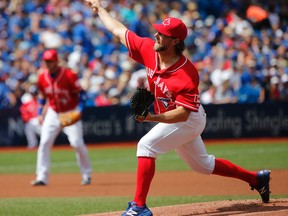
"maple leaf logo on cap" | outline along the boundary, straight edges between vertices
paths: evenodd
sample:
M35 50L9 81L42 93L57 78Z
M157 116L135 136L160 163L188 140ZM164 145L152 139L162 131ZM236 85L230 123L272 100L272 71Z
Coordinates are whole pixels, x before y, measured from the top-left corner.
M170 25L171 21L170 23L170 18L167 18L162 22L164 26L169 25Z

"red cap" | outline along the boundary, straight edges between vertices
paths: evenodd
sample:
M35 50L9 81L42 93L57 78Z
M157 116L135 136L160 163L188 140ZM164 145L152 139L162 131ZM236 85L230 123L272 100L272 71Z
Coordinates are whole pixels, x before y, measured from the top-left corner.
M52 49L50 50L46 50L43 54L43 60L48 61L54 61L58 60L58 55L56 50Z
M167 18L160 24L152 24L155 29L162 34L168 36L180 39L180 40L184 41L187 35L187 29L186 25L179 19L175 18L170 17L172 18Z

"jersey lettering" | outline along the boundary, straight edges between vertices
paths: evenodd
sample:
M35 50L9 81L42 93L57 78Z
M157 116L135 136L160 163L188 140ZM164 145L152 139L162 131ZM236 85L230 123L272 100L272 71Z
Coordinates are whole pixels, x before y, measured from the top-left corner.
M163 92L164 82L162 82L157 85L163 93L165 92Z
M200 95L194 95L194 102L199 103L200 103Z
M55 88L54 89L54 94L63 94L67 96L69 95L69 91L65 89ZM45 89L45 93L48 93L46 94L51 93L53 92L52 87L49 87Z
M150 69L151 68L146 67L147 72L147 76L151 78L152 78L154 74L154 70Z
M155 86L157 86L164 95L170 99L172 96L172 94L169 90L167 86L166 86L164 81L161 81L161 78L159 77L158 76L156 81L154 81Z

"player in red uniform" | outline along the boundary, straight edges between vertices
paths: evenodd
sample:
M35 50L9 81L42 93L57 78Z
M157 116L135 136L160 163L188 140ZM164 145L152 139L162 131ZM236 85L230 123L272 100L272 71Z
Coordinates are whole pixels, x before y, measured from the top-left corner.
M206 115L204 110L200 103L198 87L199 83L199 76L197 71L193 65L182 53L185 48L184 41L187 35L187 29L184 23L180 20L176 18L167 18L160 24L153 24L156 31L155 36L155 41L149 38L141 38L129 30L122 24L111 16L101 5L100 0L86 0L86 3L92 7L98 14L106 28L128 48L129 56L146 67L148 80L150 89L155 97L154 105L155 109L155 114L149 113L145 119L136 119L139 121L147 121L160 122L155 126L138 142L137 152L138 162L136 192L133 201L128 203L128 207L122 215L137 215L146 216L153 215L146 205L146 200L150 185L154 176L155 170L155 160L159 154L163 154L172 150L176 150L177 154L194 170L200 173L207 174L213 174L240 179L248 183L259 191L263 202L269 202L269 192L270 170L264 170L257 172L248 171L224 159L216 158L212 155L207 154L206 149L201 137L203 131L206 123Z
M86 146L84 143L82 121L80 120L69 126L62 128L58 117L60 113L78 109L82 110L83 106L83 92L79 84L77 74L67 68L59 66L57 50L46 50L43 54L43 60L45 61L47 68L42 71L38 78L39 102L42 107L40 108L39 113L40 114L39 119L41 123L43 121L39 146L37 154L37 172L36 170L37 177L32 183L32 185L44 185L48 184L48 180L50 169L50 154L51 148L57 136L62 129L67 136L71 146L76 150L76 158L82 174L82 184L85 185L90 184L91 180L91 166ZM43 106L47 103L48 107L44 118L42 111Z
M40 134L41 125L39 124L38 115L38 111L39 105L37 99L37 87L33 85L31 85L28 89L28 90L21 98L22 103L20 107L20 111L21 117L24 123L24 130L27 141L27 148L30 149L37 147L38 143L38 137Z

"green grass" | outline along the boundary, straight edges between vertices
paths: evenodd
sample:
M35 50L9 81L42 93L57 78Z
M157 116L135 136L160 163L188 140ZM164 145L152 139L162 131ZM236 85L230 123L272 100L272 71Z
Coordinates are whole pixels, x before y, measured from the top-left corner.
M0 216L19 216L31 216L35 215L48 216L67 216L112 211L118 211L126 208L126 201L133 197L80 197L77 198L0 198ZM274 143L268 144L267 143L249 144L249 143L238 145L234 143L219 145L207 145L207 153L227 159L247 169L256 170L264 168L274 169L288 169L288 143L274 141ZM88 149L94 172L135 172L136 166L136 146L128 148L116 148L105 149L93 148L92 146ZM36 163L36 151L17 151L13 152L9 151L0 152L0 179L2 174L34 174ZM187 196L183 197L148 197L149 207L209 201L214 200L244 199L253 198L260 198L256 196L218 196L195 196L191 197ZM73 150L58 149L52 151L51 162L51 173L79 173L79 169L76 163L75 155ZM157 160L157 171L189 170L188 166L182 161L178 157L174 151L160 156ZM282 197L288 197L288 194L273 196L273 198Z
M275 143L271 144L243 144L239 145L235 144L211 145L206 146L208 153L223 158L227 159L248 169L256 170L261 168L278 169L288 169L288 159L287 155L288 151L288 143L284 144ZM125 148L116 148L118 147L107 149L89 148L89 154L94 172L134 172L136 168L136 145L135 147ZM35 173L37 151L17 152L0 152L0 174L17 173L23 174ZM51 157L51 173L78 173L79 171L76 161L74 151L71 149L56 150L52 150ZM188 166L182 161L174 151L173 151L163 155L160 155L157 161L157 171L189 170Z

